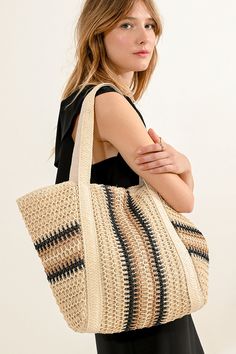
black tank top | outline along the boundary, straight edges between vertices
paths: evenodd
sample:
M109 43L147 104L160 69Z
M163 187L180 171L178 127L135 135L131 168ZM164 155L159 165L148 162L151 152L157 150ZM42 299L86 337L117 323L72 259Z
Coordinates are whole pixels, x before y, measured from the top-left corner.
M64 100L61 103L58 120L57 128L54 166L58 168L55 183L60 183L69 180L69 175L74 145L73 139L71 135L74 127L76 118L80 112L83 101L86 95L95 85L87 85L76 98L72 104L66 107L74 98L79 91L76 91ZM110 185L115 185L121 187L127 187L139 184L139 176L133 171L119 153L116 155L96 163L92 164L91 171L91 178L90 183L94 183ZM111 86L107 85L102 87L96 92L96 96L106 92L117 91ZM137 112L142 120L145 127L146 127L143 117L130 98L124 95L124 96Z

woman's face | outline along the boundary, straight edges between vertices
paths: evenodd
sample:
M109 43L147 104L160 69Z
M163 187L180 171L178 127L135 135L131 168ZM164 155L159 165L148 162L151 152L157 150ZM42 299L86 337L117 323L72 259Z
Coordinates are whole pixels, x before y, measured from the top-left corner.
M155 21L147 18L151 17L146 7L142 1L137 1L131 11L127 16L135 18L133 19L121 19L114 29L104 34L104 43L107 55L112 64L114 65L119 74L123 79L125 83L130 84L134 71L142 71L146 70L152 57L153 51L155 47L157 38L154 29ZM143 50L149 51L148 55L142 56L133 53Z

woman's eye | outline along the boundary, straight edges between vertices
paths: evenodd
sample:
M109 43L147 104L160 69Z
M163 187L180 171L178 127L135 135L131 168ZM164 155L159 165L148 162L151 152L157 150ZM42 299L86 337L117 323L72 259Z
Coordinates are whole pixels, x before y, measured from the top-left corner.
M129 23L125 23L121 25L121 27L127 26L131 26L133 25ZM146 25L148 26L152 26L150 27L154 29L155 28L155 24L150 24L152 23L148 24ZM128 27L124 27L126 28Z
M155 28L155 24L150 24L148 25L152 26L153 30Z
M121 25L121 27L129 25L132 26L130 23L123 23L125 24Z

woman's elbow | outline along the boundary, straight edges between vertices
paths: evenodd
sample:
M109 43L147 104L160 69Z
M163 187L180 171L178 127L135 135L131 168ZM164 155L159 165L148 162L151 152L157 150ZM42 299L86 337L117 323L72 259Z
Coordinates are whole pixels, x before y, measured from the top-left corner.
M182 205L177 209L179 210L175 210L181 213L191 213L193 211L194 205L194 195L191 193L187 201L185 201L184 205Z

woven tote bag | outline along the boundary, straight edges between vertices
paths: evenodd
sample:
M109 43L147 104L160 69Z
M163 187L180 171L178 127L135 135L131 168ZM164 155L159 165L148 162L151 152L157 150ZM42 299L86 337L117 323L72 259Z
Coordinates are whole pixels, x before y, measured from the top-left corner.
M41 260L50 286L63 317L72 330L83 333L114 333L156 326L175 320L200 309L208 300L208 275L209 257L206 239L190 220L169 206L161 196L144 180L140 177L140 184L126 188L101 184L90 183L91 173L94 121L94 103L96 91L103 85L112 85L118 93L123 94L117 87L109 83L103 83L95 86L86 96L82 105L72 158L69 180L64 182L37 189L16 199L19 208L38 255Z

